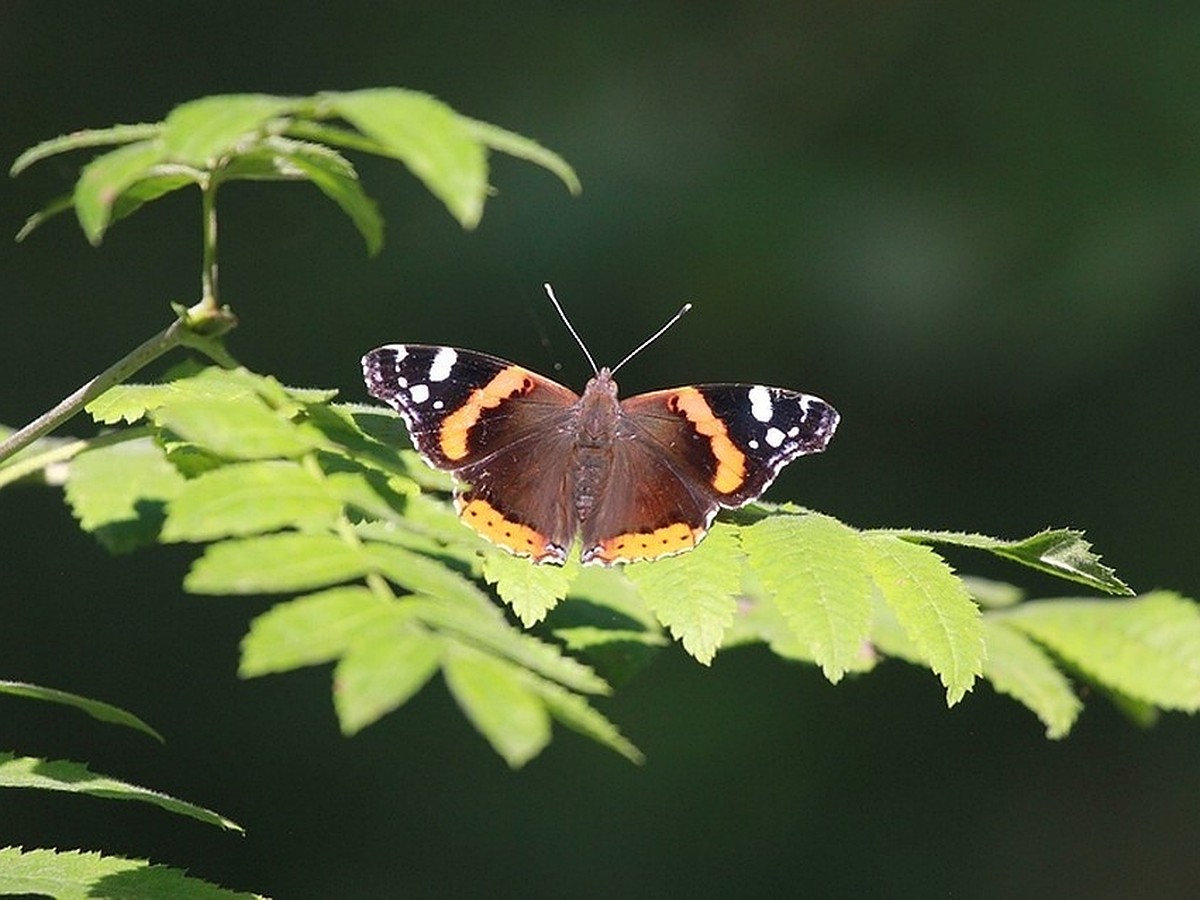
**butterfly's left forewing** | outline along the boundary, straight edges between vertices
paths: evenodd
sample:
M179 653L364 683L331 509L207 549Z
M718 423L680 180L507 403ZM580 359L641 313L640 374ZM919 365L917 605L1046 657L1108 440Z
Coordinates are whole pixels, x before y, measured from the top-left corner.
M363 356L364 377L370 393L396 409L404 419L415 447L432 466L453 473L459 479L455 492L457 508L464 522L483 536L517 554L530 556L537 561L562 562L574 536L574 521L563 508L561 498L571 460L571 424L579 397L567 388L515 364L480 352L445 347L407 344L382 346Z
M361 364L369 393L393 407L403 417L416 449L433 466L452 473L486 458L508 444L518 442L556 414L561 414L579 399L573 391L513 363L479 352L441 346L410 344L384 345L365 354Z

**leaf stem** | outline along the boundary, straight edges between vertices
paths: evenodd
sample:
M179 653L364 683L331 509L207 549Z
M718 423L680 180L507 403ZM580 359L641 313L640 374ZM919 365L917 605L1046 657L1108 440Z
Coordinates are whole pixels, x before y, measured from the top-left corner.
M209 310L215 310L219 307L218 296L217 223L217 218L215 202L218 180L212 173L208 173L200 183L202 202L202 246L201 299L199 305Z
M222 366L233 367L236 363L219 342L218 337L236 325L236 317L226 308L216 308L209 297L190 308L176 307L178 316L174 322L83 385L51 409L11 435L0 444L0 462L6 460L73 417L88 403L113 386L122 382L159 357L178 346L188 346L201 352Z

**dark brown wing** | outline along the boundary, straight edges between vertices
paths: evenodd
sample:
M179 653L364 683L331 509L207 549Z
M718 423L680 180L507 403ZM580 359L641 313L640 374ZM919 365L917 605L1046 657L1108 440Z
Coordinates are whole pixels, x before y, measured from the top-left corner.
M565 387L514 364L486 354L453 348L410 344L383 346L363 357L364 378L370 392L396 409L406 422L415 447L432 466L453 473L460 482L455 502L464 521L479 533L512 552L550 562L562 562L576 531L565 490L579 397Z
M620 439L614 444L613 474L604 503L581 527L584 562L608 563L671 555L691 548L703 537L719 507L738 507L760 496L787 462L801 455L822 451L838 426L838 412L819 398L784 389L751 385L719 384L677 388L635 396L621 403Z

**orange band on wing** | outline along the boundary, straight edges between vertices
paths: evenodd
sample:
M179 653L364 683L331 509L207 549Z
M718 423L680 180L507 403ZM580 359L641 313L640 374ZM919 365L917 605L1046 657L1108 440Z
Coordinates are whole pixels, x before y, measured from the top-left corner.
M717 467L711 481L712 487L721 494L728 494L738 489L744 484L746 473L746 456L732 443L724 424L714 413L702 394L694 388L680 388L668 402L671 408L683 413L698 432L709 439L712 452L717 461Z
M510 397L529 391L533 385L532 376L525 370L516 366L510 366L500 371L485 387L474 390L461 407L446 417L441 427L439 437L440 449L448 460L459 460L467 455L469 433L485 410L496 407Z
M531 527L510 520L483 499L475 498L461 505L459 515L466 524L486 539L518 555L530 556L536 561L547 559L561 561L565 556L565 551L552 545L547 537Z
M705 528L694 528L684 523L677 523L644 533L628 533L601 541L593 547L584 551L584 563L598 561L607 564L640 560L648 560L679 553L693 548L705 532Z

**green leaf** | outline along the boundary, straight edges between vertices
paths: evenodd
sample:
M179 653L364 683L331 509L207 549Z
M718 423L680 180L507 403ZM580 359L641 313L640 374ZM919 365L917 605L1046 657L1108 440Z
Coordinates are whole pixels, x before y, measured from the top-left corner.
M15 236L15 241L19 243L24 240L35 230L47 221L56 216L73 208L74 204L74 198L72 194L66 194L53 199L43 206L41 210L30 215Z
M939 556L929 549L886 534L864 533L862 537L868 568L884 600L919 651L926 664L939 676L946 688L948 706L957 703L971 687L975 678L981 673L984 647L980 612L961 582Z
M319 190L336 203L350 218L364 239L370 256L375 256L382 249L384 224L376 204L362 189L353 166L339 154L326 147L298 142L289 142L290 151L281 155L286 161L304 174Z
M297 457L325 445L324 437L314 429L302 423L293 422L258 398L254 397L204 400L183 399L172 401L159 407L154 414L155 421L184 439L229 459L259 459L277 457Z
M320 95L320 99L336 114L378 143L385 153L402 161L448 209L465 229L473 229L481 218L487 190L487 164L485 151L452 109L429 95L399 88L381 88Z
M0 895L45 896L61 900L102 900L106 898L137 900L141 898L172 898L176 900L263 900L262 895L231 891L188 875L180 870L139 860L75 850L25 849L17 847L0 847Z
M115 201L111 213L110 224L128 217L134 213L144 205L182 188L198 184L200 179L196 173L175 171L163 172L156 170L157 174L152 174L130 185Z
M624 629L610 629L591 626L574 626L554 629L553 634L559 640L571 651L583 651L613 644L629 643L643 645L649 647L662 647L668 644L667 639L658 631L643 631Z
M540 679L532 679L532 688L541 698L552 717L573 730L613 750L636 764L644 763L644 757L640 750L621 734L618 728L591 705L586 698L570 692L553 683Z
M341 511L341 503L330 492L324 481L294 462L269 460L228 465L202 474L185 484L168 506L161 538L165 541L202 541L261 533L291 527L306 529L334 524Z
M125 726L142 732L163 743L163 738L159 733L134 714L115 706L75 694L28 683L0 680L0 693L46 701L73 707L100 721Z
M1040 571L1082 584L1111 594L1132 595L1133 591L1117 577L1112 569L1102 564L1081 531L1070 529L1047 529L1027 538L1016 540L1005 540L978 534L940 531L896 530L887 532L911 541L923 543L939 543L985 550L998 556L1024 564Z
M192 566L184 581L184 588L192 593L227 594L281 593L319 588L361 577L372 569L367 555L334 535L283 533L226 541L210 545Z
M987 653L983 668L983 675L997 691L1012 697L1033 711L1044 724L1048 738L1059 739L1067 735L1082 709L1082 704L1074 693L1068 680L1041 648L1022 633L1000 619L987 614L983 621Z
M420 690L437 671L440 663L443 643L405 616L405 619L395 618L388 624L356 639L337 665L334 676L334 704L342 732L350 736L402 705Z
M551 736L550 716L540 696L528 686L527 679L519 668L503 660L458 644L447 647L443 661L443 674L452 695L469 720L511 767L519 768L535 756L549 743Z
M463 117L462 121L468 132L476 139L490 148L538 165L557 175L573 195L579 195L583 188L574 170L562 157L530 139L491 124Z
M405 616L398 603L382 600L361 584L334 588L278 604L252 621L249 631L242 641L239 676L249 678L329 662L338 658L358 639Z
M426 626L448 637L480 649L492 655L502 656L519 666L558 682L579 693L606 694L610 692L609 685L590 668L572 657L567 656L557 647L515 630L491 603L485 608L471 608L459 603L415 597L404 601L405 606Z
M771 516L741 530L741 540L753 571L782 614L805 655L820 665L826 677L835 684L849 671L861 671L872 615L872 583L866 572L865 559L859 533L832 518L814 514L799 516Z
M1007 625L1022 631L1070 663L1089 678L1132 699L1163 708L1194 712L1200 709L1200 613L1193 602L1171 592L1154 592L1125 601L1069 599L1031 602L1000 614Z
M150 439L144 438L97 447L79 454L70 463L65 493L66 499L84 531L92 532L111 552L125 552L155 541L162 523L166 503L179 494L185 485L184 479L166 459L163 450Z
M517 557L497 548L489 548L483 555L483 576L488 583L495 586L499 595L513 610L527 629L540 622L565 596L577 567L536 565L527 559Z
M187 401L265 401L269 407L289 418L301 411L303 402L319 403L335 395L336 391L284 389L274 378L253 373L243 368L225 369L215 366L208 366L165 382L156 384L124 384L115 386L90 402L84 409L98 422L104 424L133 423L165 405Z
M164 151L160 140L151 140L129 144L99 156L83 168L74 192L77 217L88 241L98 247L112 219L113 209L119 198L135 183L151 175L153 167L162 160Z
M737 612L736 596L741 588L744 559L731 526L718 523L695 549L683 555L627 565L624 571L658 619L695 659L706 665L711 662Z
M143 123L139 124L118 125L103 129L84 129L43 141L23 152L10 167L10 175L14 177L36 162L60 154L80 149L150 140L159 135L162 129L161 123Z
M271 122L296 108L302 101L298 98L284 97L261 94L230 94L205 97L179 105L170 112L164 122L162 141L171 160L204 169L215 168L220 158L261 136Z
M398 546L375 542L364 544L364 551L377 571L408 592L425 594L463 605L467 608L493 608L490 600L474 583L440 561Z
M583 604L595 609L586 618L587 624L626 628L639 624L643 630L656 632L660 630L659 622L641 595L622 569L596 566L585 566L580 568L571 585L566 608L571 611L577 611ZM555 611L555 624L560 621L564 606L560 605Z
M192 818L207 824L218 826L226 830L244 831L238 824L212 811L158 792L90 772L85 765L70 761L52 761L28 757L17 757L10 753L0 751L0 787L29 788L83 794L111 799L145 802L159 807L167 811Z

